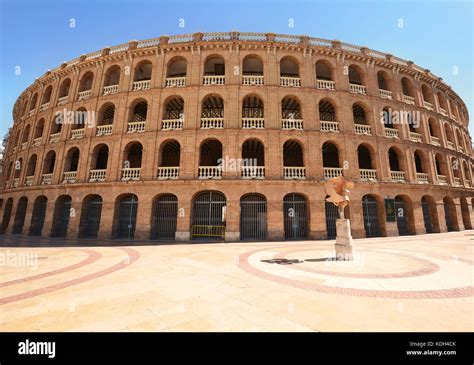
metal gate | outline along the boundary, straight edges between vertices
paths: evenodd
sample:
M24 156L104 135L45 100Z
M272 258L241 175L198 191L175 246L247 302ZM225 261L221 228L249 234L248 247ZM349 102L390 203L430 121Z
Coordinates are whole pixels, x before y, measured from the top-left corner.
M445 217L447 229L448 233L450 231L454 231L454 229L452 217L452 208L449 203L444 202L444 207Z
M38 197L35 201L33 208L30 227L29 236L41 236L42 231L44 224L47 208L47 198L43 196L42 197Z
M366 237L380 237L380 232L378 220L377 209L377 202L373 197L364 196L362 202L363 216L364 222L364 226Z
M162 196L156 201L155 210L153 226L154 228L152 236L152 239L161 240L175 240L175 236L177 225L178 203L177 197L171 194L167 194Z
M339 217L338 207L332 203L330 202L325 202L325 207L326 225L327 237L328 239L332 239L336 238L336 221Z
M267 226L266 228L267 214L267 205L265 197L255 194L247 195L241 198L240 203L240 240L262 240L266 239L266 234Z
M284 201L284 219L285 239L289 240L296 239L302 239L307 238L307 207L305 198L297 194L292 193L285 196Z
M19 201L17 206L17 210L15 216L14 223L12 231L12 234L19 234L22 232L24 224L26 212L28 201L26 197L22 197Z
M102 207L102 198L98 196L91 198L87 201L83 203L81 225L79 235L80 238L97 238L98 233L100 226L101 215Z
M51 237L66 237L68 228L71 211L72 201L70 197L60 197L56 203L53 221L53 228L51 233Z
M221 192L202 192L196 196L193 201L192 237L194 239L224 239L225 235L226 205L226 198Z
M405 202L402 200L398 200L396 199L394 203L395 213L396 215L397 225L399 236L409 235L407 221L407 214L405 206Z
M424 223L426 233L433 233L432 220L431 222L430 207L429 202L427 201L422 200L421 204L422 208Z
M135 230L136 226L136 220L138 204L138 200L136 196L132 195L121 200L119 208L119 217L118 238L125 239L130 239L134 237Z

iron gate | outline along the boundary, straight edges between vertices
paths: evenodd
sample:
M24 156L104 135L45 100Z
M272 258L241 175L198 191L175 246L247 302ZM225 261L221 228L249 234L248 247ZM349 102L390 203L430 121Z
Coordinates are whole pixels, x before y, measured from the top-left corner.
M267 205L266 200L262 195L253 194L241 198L240 205L240 240L250 240L254 239L258 240L262 240L266 239L266 235Z
M394 203L396 217L397 225L399 236L409 235L407 221L407 217L405 206L405 202L402 200L398 200L396 199Z
M444 202L444 208L446 224L448 232L450 231L454 231L453 222L451 212L452 214L452 209L449 203Z
M421 203L422 209L424 222L425 230L426 228L426 233L432 233L433 231L432 223L431 219L430 210L430 206L428 201L423 201L423 199Z
M33 208L31 221L29 235L32 236L41 236L42 231L44 224L47 208L47 198L43 196L42 197L38 197L35 201Z
M167 194L159 198L156 202L153 226L154 228L153 232L152 239L161 240L175 240L175 236L177 225L178 203L177 197L171 194Z
M291 240L294 239L302 239L307 238L307 207L305 198L297 194L287 194L284 199L284 219L285 239Z
M364 196L362 203L364 226L366 237L380 237L380 232L378 220L377 209L377 202L374 198L370 197Z
M71 211L72 201L70 197L66 197L62 198L58 198L55 208L53 223L53 228L51 233L51 237L66 237L68 228Z
M27 206L28 202L27 198L23 197L21 198L20 198L15 216L14 223L12 231L12 234L19 234L22 232L24 224Z
M98 196L94 197L83 203L81 225L79 236L81 238L97 238L98 233L100 226L101 215L102 207L102 198Z
M225 233L226 198L222 193L209 191L201 193L196 196L193 201L192 237L194 239L224 239Z
M336 221L339 217L338 207L331 202L325 202L325 207L326 225L327 237L328 239L332 239L336 238Z
M119 210L119 217L118 238L125 239L132 239L134 236L136 225L136 220L138 204L138 201L135 195L121 199Z

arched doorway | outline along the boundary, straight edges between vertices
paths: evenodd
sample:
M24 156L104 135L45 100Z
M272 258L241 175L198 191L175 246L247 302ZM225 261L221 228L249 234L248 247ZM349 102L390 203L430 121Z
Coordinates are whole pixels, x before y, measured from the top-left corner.
M364 224L364 228L366 237L378 237L382 236L381 231L379 224L377 204L377 200L373 196L369 195L365 195L362 199L362 205Z
M114 235L116 238L123 239L133 239L134 237L136 226L136 220L138 204L138 197L134 194L128 194L118 198L116 204L116 231Z
M459 226L457 221L456 210L455 205L453 199L449 197L445 197L443 200L444 205L445 219L448 232L453 231L457 231L459 230Z
M468 203L466 198L464 197L463 196L460 200L461 207L461 211L463 223L465 229L472 229L472 227L469 209Z
M47 210L47 198L44 196L38 196L35 200L32 213L29 234L29 236L41 236L44 224L46 214Z
M15 216L13 228L12 230L12 234L21 234L23 229L25 218L27 208L28 200L26 197L23 197L19 199Z
M152 232L151 239L158 240L175 240L175 236L177 227L178 201L177 197L172 194L165 194L160 196L155 200L152 227L153 227Z
M267 205L266 198L259 194L250 194L243 196L240 200L240 240L262 240L266 239L267 223Z
M405 196L395 196L394 203L396 219L399 236L414 234L413 219L413 213L412 204L410 200Z
M71 213L72 199L69 195L65 195L57 198L55 205L52 228L51 233L51 237L66 237Z
M193 200L192 227L192 239L209 239L213 240L225 238L226 216L226 198L223 193L215 191L205 191L196 195Z
M307 203L305 197L299 194L291 193L284 196L284 221L285 239L289 240L302 239L306 239L308 235Z
M9 198L6 203L5 205L4 212L3 216L1 229L1 233L5 233L8 227L10 222L12 209L13 205L13 198Z
M439 228L439 224L437 214L437 210L435 200L430 196L423 196L421 200L421 204L424 222L424 226L427 233L431 233L440 232Z
M97 195L92 195L85 198L83 202L82 207L81 217L79 231L79 238L97 238L98 232L100 227L100 223L102 208L103 201L101 196Z

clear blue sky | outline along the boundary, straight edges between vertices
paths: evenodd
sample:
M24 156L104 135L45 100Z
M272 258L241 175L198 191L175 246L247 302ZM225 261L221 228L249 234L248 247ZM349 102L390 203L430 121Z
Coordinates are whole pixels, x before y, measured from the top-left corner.
M18 95L31 83L48 69L56 67L63 61L72 59L82 54L135 39L143 39L167 35L191 33L199 31L227 31L234 30L307 35L330 39L337 39L390 53L411 60L441 77L462 97L468 106L471 120L470 133L474 137L474 119L473 24L473 1L467 1L339 1L303 1L299 0L271 1L194 1L88 0L82 1L0 0L1 26L0 78L1 106L0 136L4 134L12 121L11 110ZM15 66L21 66L21 75L15 75ZM75 29L69 26L70 19L75 19ZM289 27L289 18L294 19L294 28ZM179 27L180 18L185 21L184 29ZM457 75L453 74L454 66L459 70ZM404 27L398 26L402 18Z

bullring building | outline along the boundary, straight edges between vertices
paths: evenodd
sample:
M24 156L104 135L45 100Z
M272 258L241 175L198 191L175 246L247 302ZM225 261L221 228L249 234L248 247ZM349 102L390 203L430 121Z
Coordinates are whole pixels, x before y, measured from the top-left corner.
M0 198L1 231L5 234L50 237L152 240L158 241L323 239L335 237L336 207L325 201L324 181L342 174L355 183L346 215L351 221L353 237L412 235L471 229L474 221L473 155L466 104L442 79L414 63L389 54L338 41L292 35L228 32L167 36L113 46L81 56L43 74L20 95L13 108L13 124L4 153Z

